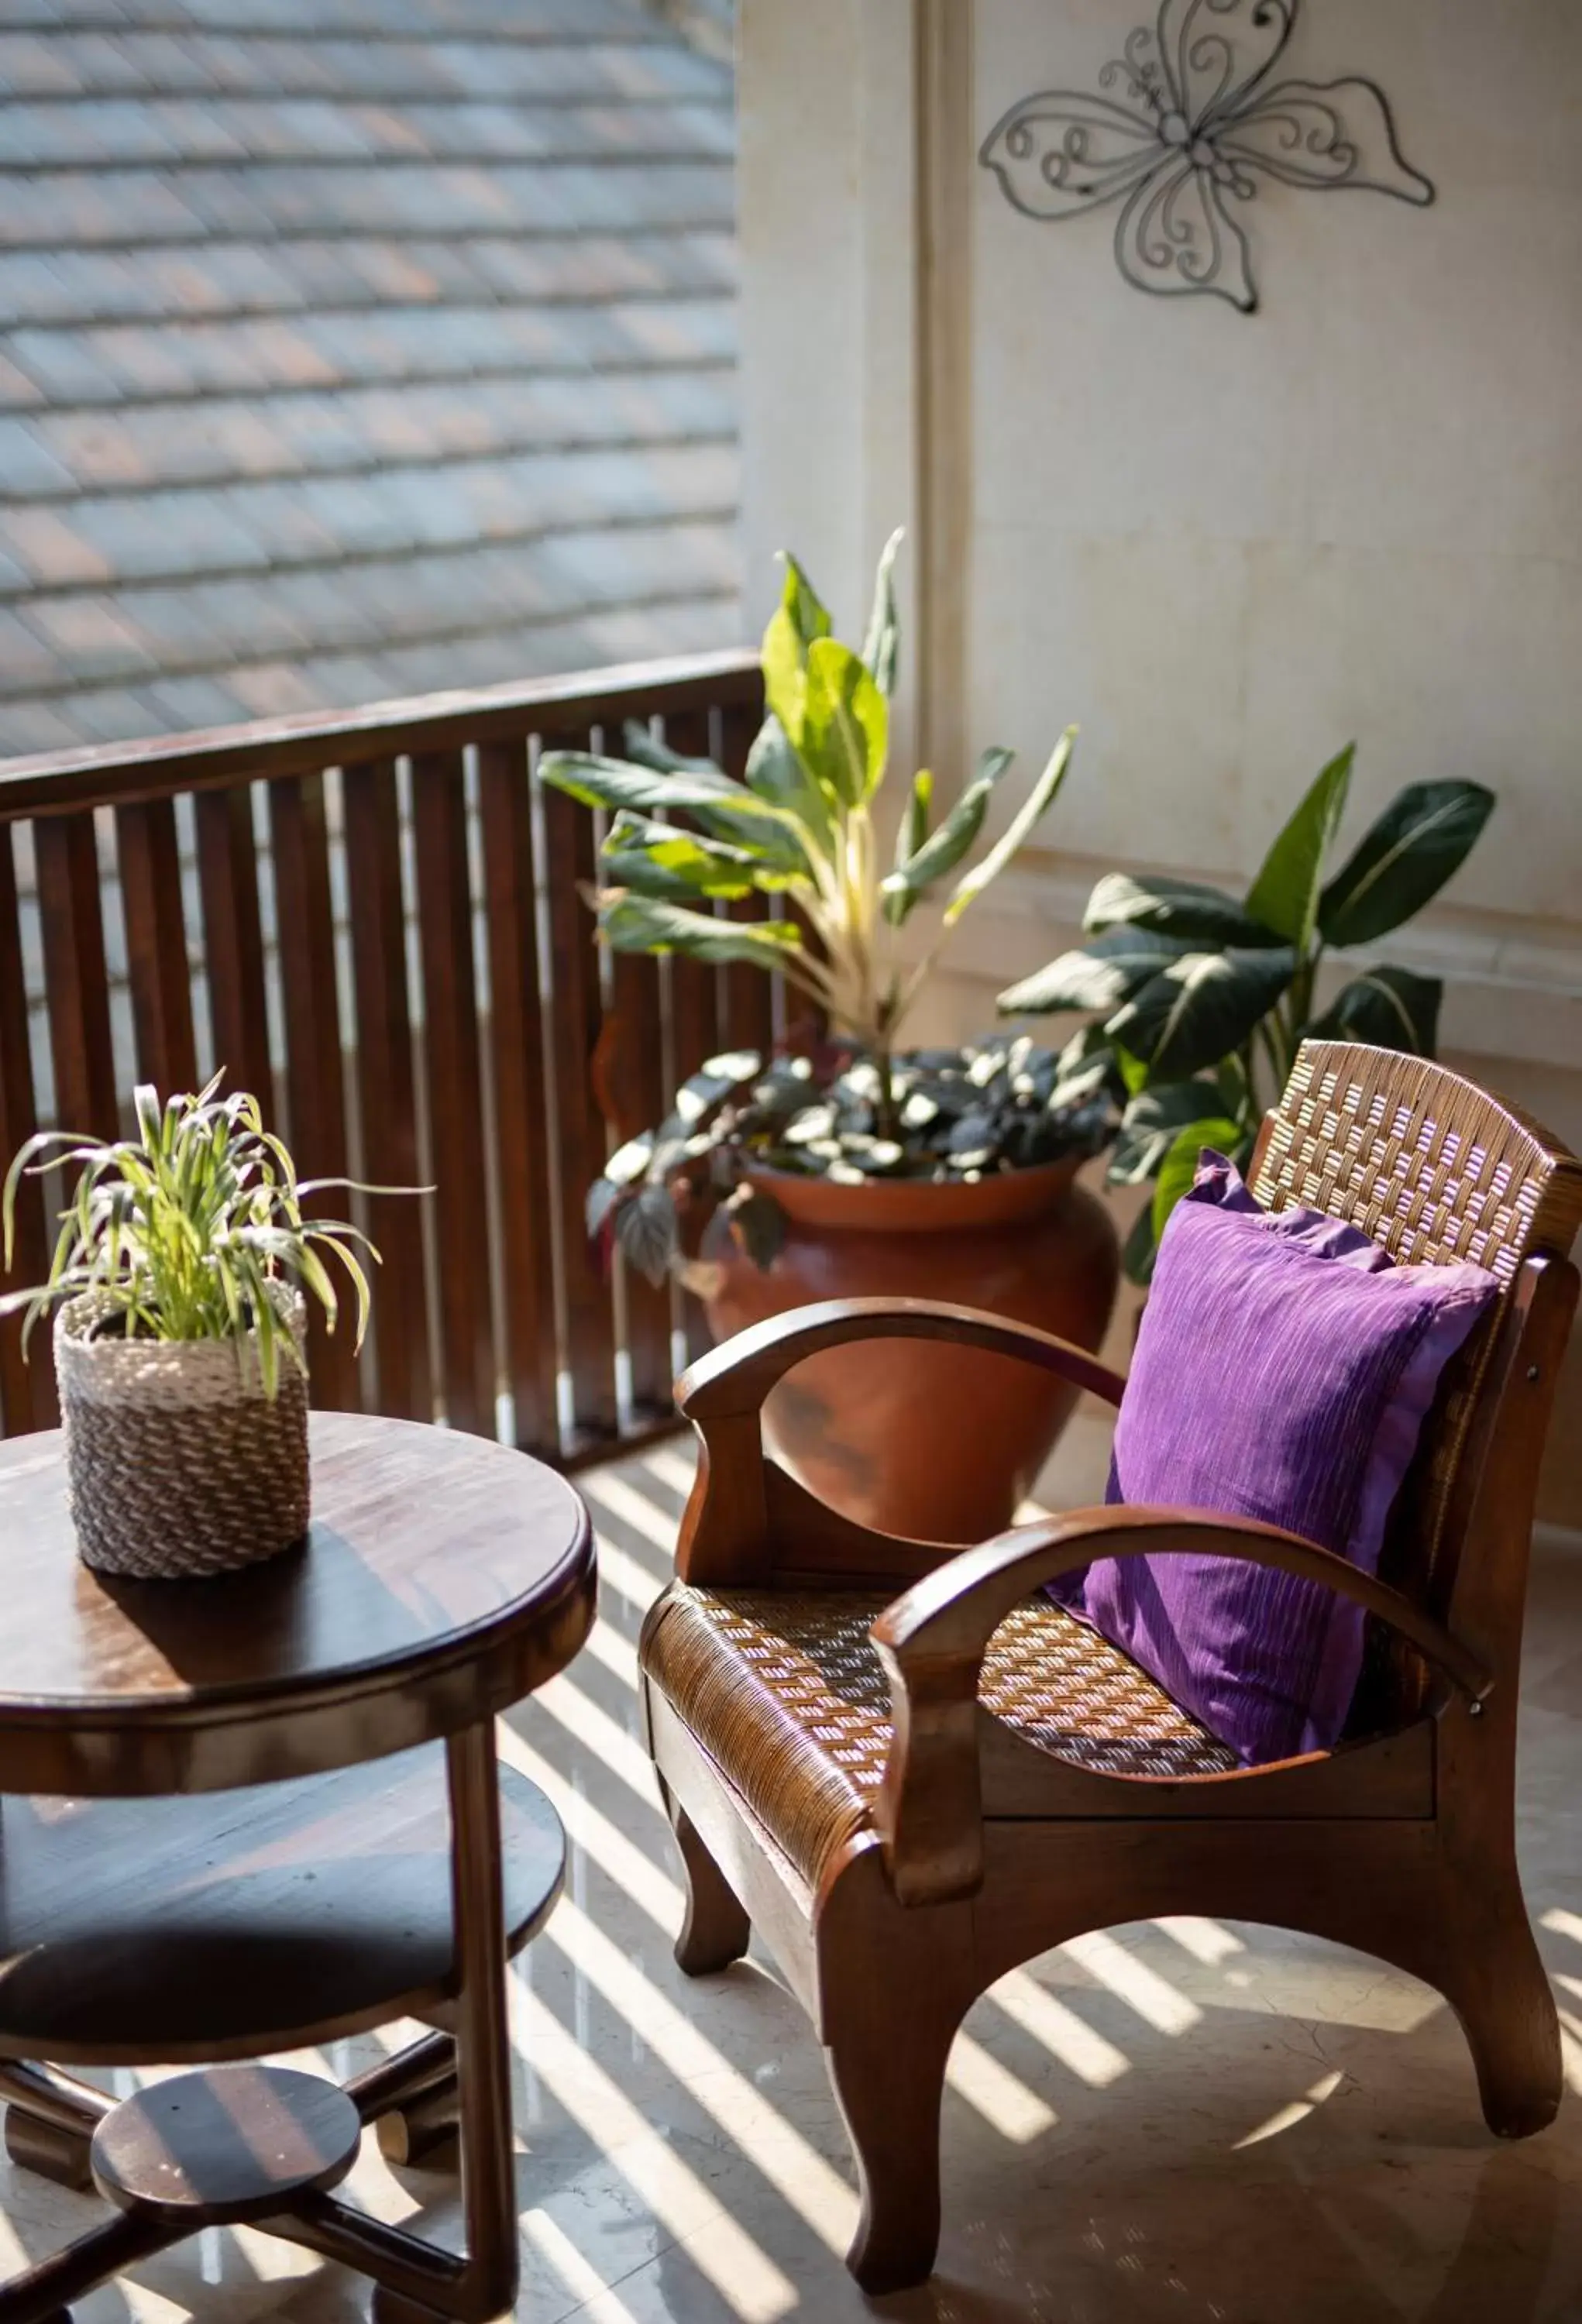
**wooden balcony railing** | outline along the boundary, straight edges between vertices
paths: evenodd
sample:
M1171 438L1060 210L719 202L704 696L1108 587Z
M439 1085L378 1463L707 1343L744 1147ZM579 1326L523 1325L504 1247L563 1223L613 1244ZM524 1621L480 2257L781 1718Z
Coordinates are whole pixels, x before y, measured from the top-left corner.
M255 1089L304 1172L433 1187L421 1200L359 1197L352 1212L381 1247L373 1327L359 1361L344 1330L311 1349L316 1403L449 1422L565 1462L596 1455L664 1421L681 1313L669 1290L606 1269L583 1231L583 1197L610 1141L659 1118L671 1086L717 1048L767 1042L777 999L759 973L627 957L601 964L580 890L594 876L595 829L587 812L536 781L537 755L548 746L619 747L623 722L641 718L688 755L707 751L738 771L762 714L761 680L752 657L728 653L0 763L0 1166L37 1126L108 1136L127 1126L134 1082L190 1089L223 1066L228 1086ZM0 1418L6 1434L51 1424L56 1411L46 1330L23 1365L15 1321L0 1326ZM48 1179L25 1188L12 1285L42 1278L60 1191Z

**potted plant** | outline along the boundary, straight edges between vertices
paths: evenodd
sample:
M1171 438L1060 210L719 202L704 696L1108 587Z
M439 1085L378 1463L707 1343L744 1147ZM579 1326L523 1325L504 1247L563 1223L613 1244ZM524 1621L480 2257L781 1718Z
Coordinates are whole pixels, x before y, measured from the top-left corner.
M1346 803L1356 746L1350 745L1324 768L1273 844L1244 899L1182 880L1112 872L1095 886L1084 919L1089 940L1000 995L1006 1016L1084 1011L1091 1019L1062 1053L1062 1069L1073 1087L1087 1074L1124 1105L1108 1169L1112 1185L1153 1186L1125 1247L1126 1272L1140 1284L1150 1279L1160 1235L1174 1204L1190 1185L1201 1148L1213 1147L1246 1164L1265 1111L1280 1096L1303 1038L1354 1039L1429 1057L1434 1055L1442 989L1439 980L1370 959L1324 1004L1318 983L1328 953L1372 946L1420 911L1466 860L1494 808L1494 794L1476 782L1446 779L1402 788L1337 871L1326 874Z
M328 1259L344 1270L355 1293L359 1345L368 1310L368 1283L352 1245L366 1239L343 1222L303 1217L301 1198L318 1188L300 1184L285 1146L264 1130L256 1099L244 1093L220 1099L217 1077L200 1093L161 1101L152 1086L135 1091L135 1138L103 1143L53 1130L30 1138L10 1165L1 1202L6 1268L12 1260L19 1181L61 1160L82 1167L61 1222L48 1283L0 1300L0 1314L24 1310L23 1342L51 1306L72 1516L85 1563L111 1574L181 1578L220 1573L276 1555L306 1534L310 1505L305 1336L307 1298L317 1299L333 1330L339 1304Z
M1072 1180L1113 1127L1106 1097L1085 1072L1074 1081L1029 1040L993 1040L957 1052L902 1048L904 1024L951 929L1027 840L1061 789L1076 735L1069 729L1000 838L969 862L1012 752L991 749L948 811L936 814L930 773L911 777L890 864L879 862L874 808L888 770L889 709L899 651L893 573L899 534L882 558L862 652L835 639L828 613L794 558L762 647L767 715L737 781L712 761L676 756L640 726L627 725L624 760L555 752L541 761L542 779L610 816L596 903L599 936L615 949L759 964L806 997L827 1030L773 1059L747 1052L714 1058L681 1089L667 1121L620 1148L589 1197L589 1222L655 1279L677 1267L700 1293L716 1337L810 1299L864 1295L924 1295L985 1307L1096 1348L1106 1326L1119 1272L1115 1241L1103 1205ZM1007 1523L1073 1404L1075 1392L1032 1369L934 1343L822 1354L798 1370L771 1397L766 1417L778 1456L822 1498L880 1529L940 1541L975 1540ZM750 896L773 899L772 918L747 922L718 916L716 907ZM914 912L933 919L921 952L901 938Z

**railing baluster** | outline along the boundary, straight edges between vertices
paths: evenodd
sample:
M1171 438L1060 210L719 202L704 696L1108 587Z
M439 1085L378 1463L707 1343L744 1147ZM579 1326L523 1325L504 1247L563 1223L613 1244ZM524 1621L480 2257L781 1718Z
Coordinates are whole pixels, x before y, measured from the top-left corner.
M492 1435L495 1431L495 1389L480 1063L468 871L464 764L460 752L421 756L412 761L413 816L422 972L429 1120L439 1216L445 1221L445 1249L438 1273L446 1415L450 1425Z
M377 1184L411 1186L418 1183L418 1158L412 1049L408 1001L400 851L399 801L393 764L384 761L347 768L343 775L347 856L357 1028L356 1081L365 1173ZM427 1420L433 1418L421 1224L418 1204L408 1196L369 1197L370 1231L384 1258L373 1306L380 1412Z
M33 830L55 1091L55 1121L65 1129L112 1139L119 1128L95 825L92 813L40 816Z
M600 1050L599 1097L615 1136L623 1141L657 1125L669 1107L664 1081L661 981L658 963L645 956L622 954L612 961L612 1005ZM671 1350L671 1291L668 1278L656 1285L629 1264L624 1269L625 1336L631 1369L631 1394L635 1413L650 1417L671 1410L673 1374Z
M525 1450L553 1454L558 1445L556 1396L557 1355L548 1148L549 1111L544 1070L530 781L525 742L485 745L479 752L479 796L489 955L493 1086L500 1203L503 1344L517 1443Z
M194 1088L197 1075L189 961L174 807L168 798L121 806L116 811L117 844L139 1074L165 1094Z
M348 1198L384 1253L366 1362L310 1314L313 1394L318 1404L433 1418L438 1369L449 1420L490 1431L500 1380L510 1389L517 1442L550 1458L589 1454L668 1410L673 1324L684 1316L696 1345L707 1343L696 1303L633 1275L610 1283L583 1231L584 1195L607 1152L606 1125L633 1133L662 1115L674 1084L726 1045L766 1038L772 994L750 970L735 979L694 963L621 957L602 975L580 889L594 872L591 821L559 793L535 806L527 735L615 742L626 718L659 719L677 749L740 761L761 710L762 687L750 657L722 653L499 689L15 760L0 770L0 1167L42 1119L104 1138L127 1127L133 1076L190 1087L208 1062L208 1030L230 1089L254 1088L308 1177L360 1176L411 1186L431 1164L439 1199ZM0 1327L0 1426L11 1432L51 1421L56 1408L45 1329L23 1370L15 1321ZM22 1188L14 1282L44 1273L54 1178ZM49 1063L29 1019L30 868L36 881ZM560 1366L569 1373L576 1445L560 1444ZM479 831L472 831L462 770L476 751ZM487 1025L473 929L481 905L486 942ZM125 938L125 1015L115 919L116 865ZM622 1401L618 1329L631 1367L631 1416ZM257 784L265 785L269 836L254 830ZM405 768L412 766L412 830L402 828ZM421 1028L414 1005L414 945L425 1002Z
M22 954L13 838L10 829L0 825L0 1159L6 1163L38 1126L30 1051L27 998ZM23 1360L21 1344L23 1318L0 1319L0 1422L6 1436L53 1425L57 1410L47 1322L36 1326L30 1343L31 1361ZM19 1289L41 1283L48 1271L49 1253L42 1190L38 1179L27 1178L19 1186L16 1206L14 1265L9 1276L0 1271L0 1288Z
M229 788L199 792L194 804L215 1069L224 1072L226 1092L252 1091L268 1118L274 1112L257 872L249 786L243 781Z
M271 851L274 870L280 969L286 1035L285 1092L293 1157L303 1177L344 1177L347 1169L344 1068L338 1005L324 782L321 775L282 778L269 788ZM321 1408L356 1410L362 1404L349 1297L331 1334L315 1304L309 1323L313 1402ZM347 1196L326 1197L323 1212L343 1216Z
M591 1083L601 1026L598 966L591 922L581 892L594 879L593 829L586 809L561 793L547 788L541 791L553 990L551 1041L554 1058L560 1231L567 1302L567 1354L578 1434L597 1438L614 1434L618 1424L612 1292L587 1236L584 1213L587 1190L606 1159L605 1130Z

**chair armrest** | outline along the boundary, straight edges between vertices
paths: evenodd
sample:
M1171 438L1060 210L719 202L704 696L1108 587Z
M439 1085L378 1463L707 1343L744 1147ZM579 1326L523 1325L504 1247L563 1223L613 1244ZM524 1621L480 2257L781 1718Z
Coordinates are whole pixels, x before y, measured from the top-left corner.
M1293 1574L1348 1598L1404 1636L1480 1711L1494 1683L1484 1665L1440 1624L1392 1589L1304 1537L1253 1521L1176 1509L1119 1505L1077 1512L1013 1529L951 1560L908 1589L877 1619L870 1631L891 1684L894 1732L874 1814L897 1892L906 1903L935 1902L972 1894L982 1879L982 1820L977 1746L977 1691L983 1656L992 1634L1015 1606L1041 1586L1100 1558L1189 1554L1220 1555Z
M1094 1356L1053 1334L952 1304L921 1299L867 1297L819 1303L796 1308L745 1330L694 1363L676 1385L678 1406L688 1418L698 1423L756 1413L783 1375L809 1356L856 1340L918 1337L944 1341L1025 1360L1119 1406L1125 1384L1122 1377Z

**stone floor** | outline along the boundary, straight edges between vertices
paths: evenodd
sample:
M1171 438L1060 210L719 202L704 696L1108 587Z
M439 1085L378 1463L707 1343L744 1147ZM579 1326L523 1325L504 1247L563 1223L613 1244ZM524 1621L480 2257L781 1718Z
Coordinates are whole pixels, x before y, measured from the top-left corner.
M1093 1934L1006 1978L971 2015L953 2060L945 2124L946 2227L938 2277L874 2312L919 2324L1558 2324L1582 2317L1582 2105L1574 2095L1553 2131L1521 2147L1501 2148L1484 2131L1458 2029L1430 1993L1374 1962L1300 1937L1194 1918ZM843 2140L808 2025L763 1960L689 1985L669 1957L680 1907L668 1839L635 1731L634 1643L642 1609L661 1582L688 1473L678 1447L586 1480L603 1542L603 1618L584 1656L510 1724L504 1748L557 1803L573 1843L568 1895L514 1980L523 2319L589 2324L837 2324L868 2310L839 2263L856 2208ZM1522 1843L1531 1899L1567 2026L1568 2079L1582 2093L1582 1554L1548 1543L1537 1563L1525 1690ZM290 2247L246 2231L214 2236L147 2264L77 2310L78 2324L199 2318L207 2324L348 2324L365 2314L365 2288ZM18 2174L0 2175L0 2272L88 2220L94 2207ZM388 2218L454 2219L452 2184L438 2173L392 2174L369 2145L348 2191ZM353 2049L319 2062L347 2071Z

